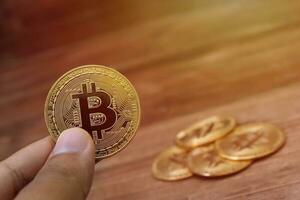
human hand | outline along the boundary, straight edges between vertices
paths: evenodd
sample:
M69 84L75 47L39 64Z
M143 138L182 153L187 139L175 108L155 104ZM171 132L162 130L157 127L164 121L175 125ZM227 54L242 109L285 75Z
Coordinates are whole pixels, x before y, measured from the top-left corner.
M63 132L55 145L51 138L47 137L36 142L22 149L0 163L0 197L4 200L9 200L15 198L18 200L81 200L85 199L90 189L94 171L94 166L95 162L94 157L95 147L93 141L87 132L79 128L72 128Z

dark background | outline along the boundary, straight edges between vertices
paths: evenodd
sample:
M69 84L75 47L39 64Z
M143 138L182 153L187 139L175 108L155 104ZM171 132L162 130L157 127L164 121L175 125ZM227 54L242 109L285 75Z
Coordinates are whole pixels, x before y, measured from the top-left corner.
M48 135L43 116L44 103L47 93L54 81L64 73L74 67L87 64L100 64L114 67L127 76L135 86L140 96L142 109L142 118L141 127L135 139L128 148L114 157L100 162L96 168L96 175L89 199L190 199L296 199L299 195L300 179L299 136L300 126L299 104L300 90L300 2L296 0L197 0L181 1L177 0L157 0L147 1L131 0L101 1L91 0L87 1L77 0L70 1L52 0L1 0L0 6L0 159L3 159L27 144ZM235 116L241 122L264 121L271 122L282 128L288 135L289 140L285 148L270 158L256 163L246 171L235 176L212 180L196 178L174 183L166 183L155 180L151 175L151 164L155 156L163 149L171 144L176 133L197 120L212 114L226 114Z

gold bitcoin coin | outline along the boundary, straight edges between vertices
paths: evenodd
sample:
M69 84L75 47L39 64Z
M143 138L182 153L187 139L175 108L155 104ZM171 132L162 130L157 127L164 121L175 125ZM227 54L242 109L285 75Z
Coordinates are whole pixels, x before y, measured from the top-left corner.
M185 179L192 176L193 175L187 166L186 160L188 153L187 151L176 146L172 146L167 149L160 154L155 160L152 166L152 172L155 178L166 181L174 181L178 180Z
M140 107L138 95L129 80L121 74L115 70L107 67L96 65L88 65L73 69L65 74L57 80L50 90L45 105L45 118L49 133L56 140L63 130L73 127L80 127L89 132L94 141L96 148L96 158L101 159L112 155L118 152L126 146L131 141L135 134L139 125L140 117Z
M216 148L219 153L222 157L227 158L233 160L244 160L260 158L271 154L279 149L284 144L285 140L285 136L283 132L277 128L270 124L260 123L255 123L253 124L249 124L240 126L233 132L229 135L222 139L216 142Z
M181 146L181 147L189 149L208 144L223 137L229 133L235 128L236 124L236 120L230 117L225 117L215 116L210 118L209 118L199 122L184 130L178 133L175 140L177 145Z
M213 144L203 146L195 149L191 152L190 153L187 160L188 166L193 173L201 176L208 177L214 177L230 175L238 172L248 167L253 162L249 160L245 161L234 161L228 160L219 156Z

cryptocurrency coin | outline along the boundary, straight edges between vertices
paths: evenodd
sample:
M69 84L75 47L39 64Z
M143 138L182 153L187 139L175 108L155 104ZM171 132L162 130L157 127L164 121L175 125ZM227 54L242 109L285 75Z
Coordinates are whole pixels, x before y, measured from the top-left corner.
M65 74L57 80L50 90L45 105L45 119L48 130L51 136L56 140L63 130L73 127L80 127L86 130L92 137L96 147L96 158L101 159L112 155L118 152L126 146L131 141L135 134L139 125L140 117L140 106L138 96L134 88L127 78L115 70L107 67L96 65L88 65L73 69Z
M193 175L187 166L186 160L188 153L187 151L183 149L176 146L172 146L167 149L160 154L155 160L152 166L152 172L155 178L166 181L174 181L178 180L185 179L192 176Z
M208 177L214 177L230 175L238 172L248 167L248 166L253 162L249 160L245 161L236 161L228 160L219 156L213 144L209 144L211 145L202 146L197 148L190 152L190 153L187 160L188 166L193 173L201 176Z
M239 127L233 132L229 135L216 142L216 148L219 153L222 157L227 158L233 160L244 160L260 158L271 154L279 149L284 144L285 140L285 135L281 130L270 124L260 123L256 123L250 124L243 125Z
M177 145L181 146L181 147L189 149L193 148L213 142L218 139L222 138L223 137L229 133L234 129L236 125L236 121L233 118L229 117L214 116L199 122L184 130L178 133L175 140Z

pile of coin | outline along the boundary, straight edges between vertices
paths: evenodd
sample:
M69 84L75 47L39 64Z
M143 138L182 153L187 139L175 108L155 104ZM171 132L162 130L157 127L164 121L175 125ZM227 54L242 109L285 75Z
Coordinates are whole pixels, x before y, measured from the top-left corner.
M279 129L272 124L264 123L253 123L238 125L235 119L231 117L215 116L199 122L178 133L175 139L175 145L168 148L159 155L155 160L152 166L153 176L160 180L169 181L174 181L188 178L194 175L205 177L217 177L230 175L242 171L252 164L256 160L260 158L265 157L275 152L281 148L285 141L285 134Z

